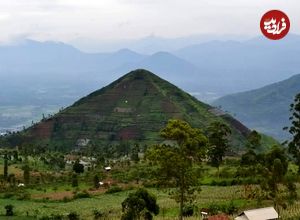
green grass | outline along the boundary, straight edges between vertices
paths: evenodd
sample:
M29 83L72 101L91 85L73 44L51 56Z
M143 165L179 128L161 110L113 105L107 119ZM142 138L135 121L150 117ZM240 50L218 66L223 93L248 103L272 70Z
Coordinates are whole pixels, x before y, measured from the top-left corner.
M3 220L33 220L37 218L34 217L20 216L13 216L9 217L5 216L0 216L0 219Z
M132 190L128 191L124 191L112 194L103 194L89 198L73 200L69 202L39 201L27 200L21 201L13 199L0 199L0 207L4 207L5 205L12 204L15 208L16 215L21 216L26 216L28 211L29 216L36 216L40 217L45 215L58 214L56 213L65 214L74 211L78 212L83 219L92 219L93 215L93 210L100 210L107 213L110 212L112 217L120 217L121 213L121 203L128 195ZM206 207L210 204L217 201L220 203L225 203L233 199L238 206L245 207L248 203L244 200L239 198L241 197L240 193L241 187L217 187L203 186L201 191L197 196L196 203L198 207ZM178 205L170 195L171 190L167 190L147 189L156 196L161 210L160 217L170 217L175 218L178 214ZM4 209L0 211L0 215L4 215Z
M33 219L25 217L28 216L26 215L39 217L46 216L53 214L58 214L66 215L71 212L76 212L80 215L82 219L93 219L93 210L98 210L109 214L109 219L119 219L122 213L121 208L121 203L128 195L132 190L109 194L102 194L88 198L78 199L67 202L59 201L50 201L42 200L38 201L34 200L24 200L22 201L14 199L0 199L0 207L10 204L14 205L14 210L16 217L12 218L8 218L0 217L0 219ZM222 205L230 203L232 201L237 208L241 211L253 208L268 206L272 206L271 201L262 201L262 204L258 204L256 200L248 200L243 197L243 186L229 186L225 187L211 186L202 186L201 192L197 194L195 203L198 208L207 207L211 204L215 204ZM152 188L147 190L156 195L160 209L160 214L154 219L174 219L178 214L178 204L175 202L170 193L173 189L163 190L159 190ZM286 210L280 210L280 215L285 219L292 217L300 216L300 202L296 202L294 205L290 205ZM4 216L5 212L5 209L0 209L0 216Z

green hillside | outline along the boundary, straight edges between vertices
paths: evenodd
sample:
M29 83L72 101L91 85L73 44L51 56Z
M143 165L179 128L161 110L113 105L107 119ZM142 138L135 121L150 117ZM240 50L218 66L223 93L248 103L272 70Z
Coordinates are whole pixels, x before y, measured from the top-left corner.
M289 111L289 107L292 102L296 94L300 92L300 75L296 75L283 81L269 85L259 89L225 96L217 100L213 103L216 106L221 106L223 110L227 111L233 115L239 120L250 128L255 129L262 132L282 140L288 138L288 133L282 130L283 127L290 125L289 118L290 114Z
M249 133L249 129L239 122L230 116L218 111L210 106L199 101L190 95L173 85L150 72L140 69L129 73L107 86L90 94L76 102L71 106L61 111L52 117L43 119L40 123L36 124L17 135L9 137L10 145L29 145L33 144L47 147L58 150L68 150L89 145L96 146L132 141L147 144L151 144L163 141L159 136L160 129L165 126L168 120L172 118L182 119L190 123L192 126L202 128L204 131L210 123L216 120L220 120L230 125L233 132L232 144L235 149L245 145L245 136Z

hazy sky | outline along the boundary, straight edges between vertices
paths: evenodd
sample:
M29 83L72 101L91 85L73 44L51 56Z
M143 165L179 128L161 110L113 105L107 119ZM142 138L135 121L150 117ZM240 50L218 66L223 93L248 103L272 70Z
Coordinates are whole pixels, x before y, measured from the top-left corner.
M81 39L90 39L94 41L113 41L123 39L133 39L142 38L151 35L170 38L174 38L183 36L205 34L214 34L218 35L229 34L246 35L253 36L260 35L259 21L263 13L271 9L279 9L285 11L291 19L291 32L300 34L300 0L294 0L202 0L0 0L0 43L21 39L28 38L44 41L45 40L51 40L67 42L77 41Z

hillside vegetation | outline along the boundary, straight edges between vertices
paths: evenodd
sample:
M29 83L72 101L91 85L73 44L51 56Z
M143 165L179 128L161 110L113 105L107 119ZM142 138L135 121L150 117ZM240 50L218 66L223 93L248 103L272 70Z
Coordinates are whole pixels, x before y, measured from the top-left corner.
M287 139L288 133L282 128L290 125L289 118L289 107L295 96L300 90L300 75L296 75L283 81L266 86L262 88L245 92L225 96L215 101L212 105L219 106L225 111L227 111L251 129L257 129L257 130L282 140Z
M6 144L14 146L28 146L33 145L59 150L66 150L91 147L91 149L100 148L104 146L129 142L138 142L142 144L148 144L159 143L163 140L159 137L158 131L165 126L169 119L176 118L185 120L193 126L204 130L205 131L208 125L214 121L221 121L229 125L232 131L231 145L233 145L234 149L238 149L246 143L246 137L250 130L238 121L231 117L198 100L182 90L152 73L145 70L140 69L135 71L130 72L104 88L98 90L79 100L69 107L52 116L43 118L41 122L33 125L27 129L6 138ZM274 141L269 141L269 146L275 143Z

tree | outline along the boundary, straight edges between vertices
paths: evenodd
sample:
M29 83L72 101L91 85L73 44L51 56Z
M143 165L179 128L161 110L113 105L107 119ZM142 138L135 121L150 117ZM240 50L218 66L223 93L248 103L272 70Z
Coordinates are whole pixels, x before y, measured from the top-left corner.
M128 197L122 202L122 208L123 214L121 219L124 220L136 220L140 219L142 215L145 220L149 220L152 219L152 214L157 215L159 212L159 207L156 202L156 198L146 190L144 189L139 189L134 193L130 193Z
M30 168L28 164L25 164L23 167L23 174L24 182L27 186L29 184L30 180Z
M73 171L78 174L85 172L84 171L84 165L80 163L79 159L77 159L73 165Z
M220 122L214 122L209 126L208 130L209 148L208 155L210 159L210 164L211 162L212 166L216 167L218 171L218 178L219 176L219 168L223 160L223 158L228 150L229 146L229 142L228 137L231 133L231 131L229 127L225 124Z
M200 129L191 127L188 123L180 120L169 120L168 124L161 131L161 136L166 139L173 142L173 144L163 145L156 145L148 149L146 157L152 163L158 166L157 171L157 178L162 185L171 186L176 188L175 198L178 203L179 201L180 211L180 219L183 219L183 208L185 202L193 199L193 194L196 188L197 176L193 168L193 164L200 161L200 160L204 155L206 151L208 141Z
M138 154L140 150L140 148L138 144L135 144L131 150L131 160L137 163L138 161L139 163L139 156Z
M294 103L293 102L290 106L290 111L292 115L291 114L290 120L292 125L288 129L289 133L292 135L292 139L288 144L289 153L291 153L295 159L298 166L298 172L300 175L300 93L295 96Z
M4 179L7 180L8 174L8 157L6 153L5 152L4 159L4 165L3 169L4 169L3 173L4 175Z
M73 187L78 187L78 181L77 174L74 173L72 176L72 181L71 179L72 184L71 182L72 186Z
M18 161L19 159L18 155L18 151L16 149L15 151L14 149L13 154L14 161Z
M261 188L266 194L267 198L271 198L276 208L279 206L285 207L286 205L285 201L287 200L292 201L297 198L296 187L294 183L292 178L288 177L288 160L285 151L286 150L279 146L274 146L265 156L263 167L260 174L261 178L260 184ZM285 186L285 189L278 186Z
M55 152L56 153L52 153L48 155L49 157L49 164L53 169L60 170L65 168L65 162L64 157L61 153Z
M95 175L93 181L94 179L94 188L98 189L100 185L99 184L99 180L100 182L98 175Z
M256 130L252 130L254 131L251 131L247 138L248 141L248 145L247 146L248 150L256 150L260 148L261 146L261 136Z
M260 151L258 150L261 146L261 135L255 130L254 130L250 132L250 133L247 137L247 141L248 141L246 145L247 150L242 156L240 162L240 166L237 171L237 176L240 177L252 177L252 180L256 180L258 175L260 174L262 166L261 166L264 162L264 157L265 155L260 153ZM247 188L250 185L246 185Z

